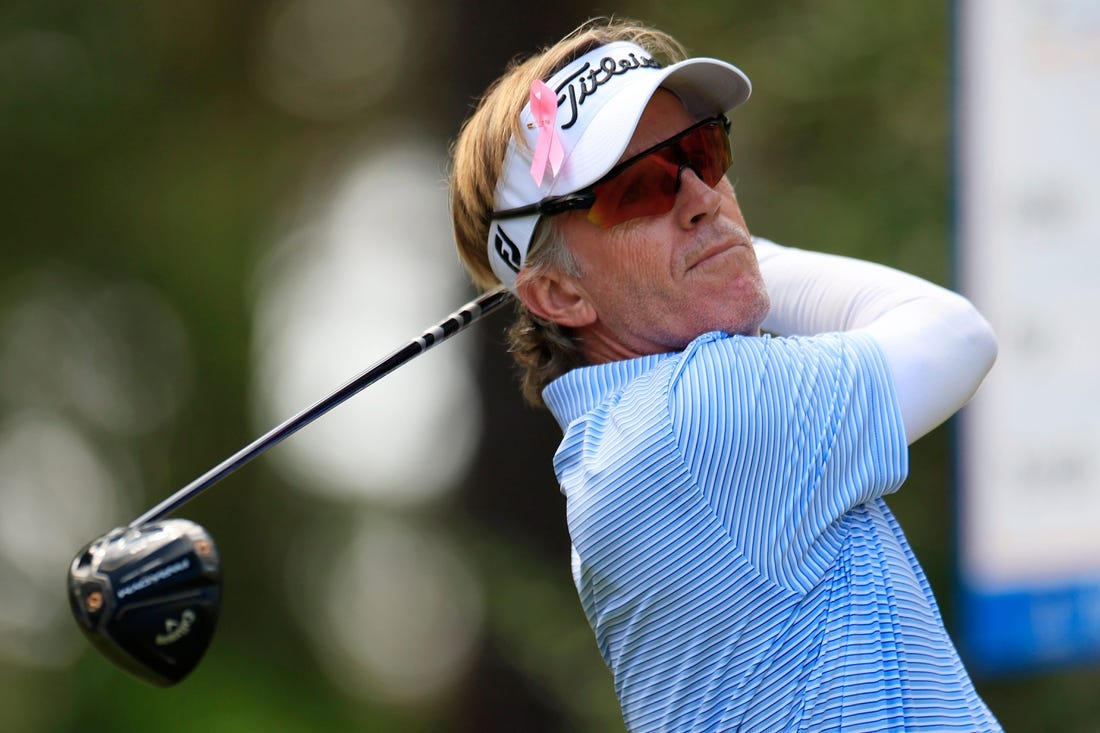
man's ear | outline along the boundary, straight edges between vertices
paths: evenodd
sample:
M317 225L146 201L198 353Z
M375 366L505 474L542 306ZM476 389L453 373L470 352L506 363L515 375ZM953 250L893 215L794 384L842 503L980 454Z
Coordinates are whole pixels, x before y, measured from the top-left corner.
M581 289L572 277L546 268L540 268L533 271L522 272L516 283L517 294L526 307L533 313L543 319L566 327L577 328L587 326L596 320L596 312Z

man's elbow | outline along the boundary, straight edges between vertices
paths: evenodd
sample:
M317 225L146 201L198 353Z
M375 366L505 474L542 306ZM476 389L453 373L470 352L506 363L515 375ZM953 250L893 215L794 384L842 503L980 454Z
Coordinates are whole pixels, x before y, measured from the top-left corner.
M996 334L989 322L968 299L953 293L951 299L941 302L941 333L945 338L945 344L949 344L949 351L944 354L954 373L953 380L966 395L964 403L974 395L995 363L998 352L998 343Z
M964 348L968 350L971 355L969 361L980 374L979 379L983 379L995 363L998 353L998 343L996 334L988 320L984 317L970 301L960 298L965 304L966 309L965 324L963 331Z

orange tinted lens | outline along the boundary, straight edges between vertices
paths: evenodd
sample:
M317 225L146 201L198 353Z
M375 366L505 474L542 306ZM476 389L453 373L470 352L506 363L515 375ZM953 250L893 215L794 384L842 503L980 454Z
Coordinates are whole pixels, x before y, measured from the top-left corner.
M714 187L729 168L732 156L724 128L720 123L715 122L703 126L663 147L659 147L631 162L619 173L593 186L595 201L588 213L588 220L601 227L608 228L634 218L664 214L673 208L679 187L679 175L683 166L689 166L709 186Z
M730 167L732 160L731 150L725 132L719 124L715 123L701 128L691 135L684 137L679 147L686 161L706 185L714 187Z
M657 151L638 160L618 175L593 187L595 202L589 210L588 219L599 226L607 228L631 219L665 213L671 209L675 201L679 165L660 154L668 151Z

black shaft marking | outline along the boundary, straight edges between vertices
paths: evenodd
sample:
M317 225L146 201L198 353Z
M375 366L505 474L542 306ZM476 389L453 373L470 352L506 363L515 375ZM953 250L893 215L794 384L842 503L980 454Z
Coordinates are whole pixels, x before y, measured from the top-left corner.
M376 363L329 395L275 427L132 521L129 526L134 527L159 519L191 500L216 483L261 454L408 361L498 309L511 299L510 293L502 286L486 293L468 303L439 323L426 330L423 334Z

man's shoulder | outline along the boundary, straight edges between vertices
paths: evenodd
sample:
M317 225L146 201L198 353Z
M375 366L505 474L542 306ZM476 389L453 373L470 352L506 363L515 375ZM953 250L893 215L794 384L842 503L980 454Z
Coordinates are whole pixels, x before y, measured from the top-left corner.
M805 336L777 336L766 332L758 336L730 335L716 331L701 334L678 354L678 362L682 370L697 360L705 363L720 362L731 369L760 366L759 360L765 360L770 364L778 365L788 363L796 367L814 362L822 361L862 359L876 351L876 344L872 338L857 332L836 332Z
M881 356L873 339L853 332L838 332L804 337L752 336L729 336L719 333L704 334L687 346L670 366L666 391L670 411L694 424L697 419L719 419L725 410L735 407L738 412L755 409L777 409L779 405L810 404L838 399L853 391L889 389L889 382L881 377Z
M864 361L869 350L874 348L872 340L848 332L801 337L776 337L766 333L758 336L731 335L716 330L700 334L680 351L645 356L597 365L577 367L558 378L544 389L543 398L563 429L577 418L596 409L608 409L625 400L675 400L686 392L701 394L734 380L752 380L765 373L771 381L805 377L808 370L831 369L836 365L851 365Z

